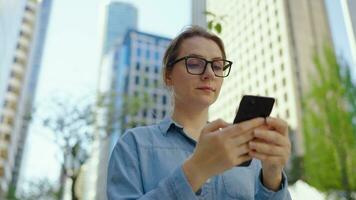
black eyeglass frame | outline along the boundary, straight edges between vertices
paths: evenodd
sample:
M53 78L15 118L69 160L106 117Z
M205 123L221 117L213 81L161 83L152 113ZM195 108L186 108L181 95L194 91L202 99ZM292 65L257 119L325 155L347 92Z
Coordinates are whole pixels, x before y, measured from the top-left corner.
M183 57L169 63L168 62L168 66L172 66L179 62L183 60L185 60L185 65L187 72L188 73L194 75L201 75L205 73L207 66L210 63L211 66L215 76L224 78L228 76L231 70L231 65L232 67L233 62L225 59L218 59L210 61L206 60L205 58L194 56L185 56ZM204 69L202 72L202 73L197 74L189 72L187 64L187 60L190 58L194 58L203 60L205 63ZM223 71L228 70L227 74L223 76L217 75L214 70L213 66L213 62L217 62L215 61L223 61L228 63L228 64L224 66Z

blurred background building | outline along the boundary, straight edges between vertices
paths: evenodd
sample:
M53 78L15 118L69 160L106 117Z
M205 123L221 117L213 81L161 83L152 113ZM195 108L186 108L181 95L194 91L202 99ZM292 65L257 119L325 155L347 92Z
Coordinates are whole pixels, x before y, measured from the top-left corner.
M221 118L232 121L242 95L249 94L276 97L276 103L272 115L286 120L292 129L291 135L295 154L299 155L303 154L301 127L301 97L308 89L308 78L315 75L312 58L313 52L321 52L324 43L330 43L331 39L324 1L320 0L311 1L305 0L298 1L284 0L262 1L258 0L246 1L218 1L207 0L207 10L219 15L225 15L226 21L222 21L223 29L221 36L225 42L228 57L234 61L234 66L222 89L219 100L210 110L210 118Z
M327 6L328 14L335 52L341 65L350 67L350 68L354 75L353 78L356 83L356 11L355 13L356 5L356 1L350 0L340 0L336 1L330 0L325 0Z
M102 47L102 52L99 65L98 82L98 87L97 91L98 95L104 94L106 95L111 92L113 72L113 54L115 47L120 46L125 35L128 30L137 28L138 20L138 15L137 10L135 7L128 3L116 1L111 1L106 3L105 3L101 11L101 22L102 26L100 27ZM100 162L108 159L109 147L111 144L111 138L102 138L98 130L97 138L94 142L94 149L90 158L83 168L81 175L80 187L82 192L82 199L95 199L97 195L97 187L100 194L104 194L106 176L103 176L107 169L103 169ZM98 126L103 126L106 122L104 121L107 117L108 110L100 108L100 116L98 116Z
M38 75L40 67L41 58L51 6L51 0L45 0L41 1L33 0L20 0L16 1L0 1L0 31L1 39L0 62L1 62L0 101L1 116L0 129L0 194L4 194L10 186L16 188L19 179L26 139L27 138L28 126L32 111L32 106L37 84Z
M161 80L161 64L165 49L170 41L168 38L161 37L156 35L140 32L136 30L128 30L121 45L117 45L110 54L106 55L103 63L108 73L106 80L110 80L111 91L115 94L114 99L114 116L115 122L107 125L114 127L113 131L108 133L108 139L100 139L100 149L97 176L98 174L97 185L97 190L96 199L106 199L106 177L109 158L111 151L116 143L118 138L126 128L142 125L151 124L158 122L166 116L170 111L170 97ZM133 101L142 102L135 109L133 117L128 113Z

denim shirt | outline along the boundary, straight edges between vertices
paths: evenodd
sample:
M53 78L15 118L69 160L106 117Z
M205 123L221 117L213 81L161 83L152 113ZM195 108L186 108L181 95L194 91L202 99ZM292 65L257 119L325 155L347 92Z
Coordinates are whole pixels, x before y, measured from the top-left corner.
M107 192L108 200L126 200L130 199L151 200L196 200L200 199L209 200L230 200L234 199L249 200L253 199L264 200L287 200L291 199L287 186L287 180L284 172L280 189L276 192L270 190L263 186L261 182L261 165L260 161L254 159L248 167L234 167L221 174L212 177L195 193L192 189L182 169L182 165L187 158L192 154L196 146L196 142L184 132L182 127L176 123L170 118L166 118L158 124L130 129L120 138L114 148L110 158L108 170L107 185Z

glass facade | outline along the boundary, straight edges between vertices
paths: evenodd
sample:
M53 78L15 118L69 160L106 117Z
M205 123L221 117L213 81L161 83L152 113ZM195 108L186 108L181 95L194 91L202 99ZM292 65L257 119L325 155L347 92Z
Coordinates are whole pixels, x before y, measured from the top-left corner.
M130 4L125 3L121 2L112 2L107 5L106 17L104 31L104 39L103 54L105 54L115 45L120 44L120 43L128 29L135 29L137 26L137 9Z

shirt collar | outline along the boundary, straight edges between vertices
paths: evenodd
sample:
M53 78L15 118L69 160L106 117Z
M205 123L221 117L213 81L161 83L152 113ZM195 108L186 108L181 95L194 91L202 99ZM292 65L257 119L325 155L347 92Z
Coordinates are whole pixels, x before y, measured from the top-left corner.
M179 125L177 122L173 121L173 119L169 116L167 117L166 117L159 123L159 127L163 135L166 136L170 129L175 127L179 129L183 129L183 126Z

